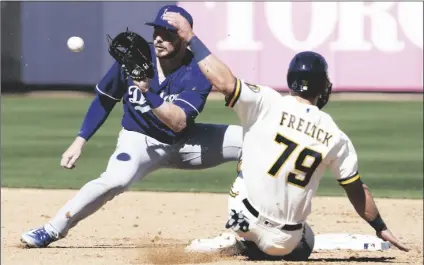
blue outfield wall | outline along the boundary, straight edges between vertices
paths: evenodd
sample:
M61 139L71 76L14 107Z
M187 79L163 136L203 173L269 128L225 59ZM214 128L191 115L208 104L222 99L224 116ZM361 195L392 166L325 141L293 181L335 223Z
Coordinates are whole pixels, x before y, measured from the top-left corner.
M152 39L153 28L144 25L144 23L153 19L162 5L176 2L16 2L18 3L9 2L2 7L2 30L2 39L6 38L2 43L2 69L8 68L8 72L2 70L2 85L9 83L14 84L18 83L23 84L26 89L36 87L58 89L62 86L91 86L97 83L114 61L107 51L108 46L106 34L114 36L128 27L148 40ZM74 53L67 48L67 39L72 36L81 36L85 42L84 52ZM10 38L11 34L18 37Z
M1 1L1 83L1 91L62 90L82 90L93 91L95 85L107 71L114 59L109 55L106 34L114 36L127 28L140 34L148 40L152 40L153 29L143 23L152 20L163 5L178 3L176 2L77 2L33 2ZM216 44L214 52L230 65L233 71L242 76L250 76L251 81L270 85L276 89L286 89L286 83L281 76L282 67L281 62L289 60L294 52L293 47L276 35L284 23L268 12L262 12L266 9L286 7L274 2L217 3L207 4L200 2L182 2L181 5L189 10L194 15L196 28L203 28L205 42ZM366 34L367 43L374 46L370 51L355 50L347 44L334 52L330 52L334 36L326 38L316 50L327 55L332 66L332 73L335 91L416 92L422 93L422 75L420 71L423 63L415 57L423 57L417 43L417 31L412 32L410 21L405 14L414 8L410 2L393 3L398 11L385 17L394 23L390 29L393 34L377 34L372 38ZM336 34L338 28L345 27L359 19L366 19L359 12L357 18L342 16L327 25L321 25ZM85 41L85 50L79 53L73 53L65 46L70 36L81 36ZM311 9L293 8L290 14L295 18L300 18L313 12L322 12L325 16L327 11L309 3ZM308 29L310 21L299 20L286 34L296 35ZM378 48L376 42L389 44L385 49L401 44L405 47L396 52ZM406 69L403 65L412 64L418 66L400 76L393 74ZM252 44L254 39L260 41L263 47L257 51L246 44ZM242 13L247 16L238 17L240 10L252 10L259 7L259 13ZM374 32L375 23L365 23L367 32ZM366 65L378 70L371 73L362 67L367 59ZM340 9L343 2L333 3L334 10ZM356 44L366 42L357 33ZM246 27L244 32L239 30L241 18ZM376 66L387 65L395 61L399 63L387 68ZM411 17L421 19L419 12L415 12ZM390 79L384 74L386 70L391 72ZM269 58L278 58L276 65ZM210 17L218 18L211 24ZM391 36L392 43L384 41ZM399 32L392 30L398 25ZM375 32L382 32L379 27ZM255 67L245 67L250 64ZM274 53L278 49L278 56Z

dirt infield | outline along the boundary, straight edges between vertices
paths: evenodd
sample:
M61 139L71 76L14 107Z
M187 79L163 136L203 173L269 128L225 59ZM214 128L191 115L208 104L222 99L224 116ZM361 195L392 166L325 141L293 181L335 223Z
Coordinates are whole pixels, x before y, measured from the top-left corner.
M96 213L75 227L66 238L53 244L48 249L23 249L19 243L20 234L47 221L76 191L60 190L42 190L2 189L1 211L2 265L20 265L24 264L39 265L59 264L64 265L110 265L177 264L289 264L288 262L254 262L236 258L201 255L191 255L183 253L182 248L193 238L214 236L221 232L226 214L226 195L216 194L155 193L147 192L127 192L117 197ZM365 264L423 264L423 209L421 200L400 200L376 199L381 212L392 231L407 243L413 249L407 254L394 249L381 252L358 252L336 251L329 253L312 253L310 264L347 264L352 265ZM371 229L354 212L347 198L335 198L319 197L313 200L313 212L308 220L315 233L349 233L372 234ZM307 264L301 261L297 264Z

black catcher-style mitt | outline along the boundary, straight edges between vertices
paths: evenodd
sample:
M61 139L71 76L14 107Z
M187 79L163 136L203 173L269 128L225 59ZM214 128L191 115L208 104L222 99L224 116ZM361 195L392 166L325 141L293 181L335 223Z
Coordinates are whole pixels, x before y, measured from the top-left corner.
M124 32L119 33L114 39L108 33L107 35L109 44L109 48L108 50L110 54L123 68L127 76L131 77L133 80L138 81L143 80L146 78L153 78L154 72L152 61L152 57L149 44L145 39L136 33L130 31L128 29Z

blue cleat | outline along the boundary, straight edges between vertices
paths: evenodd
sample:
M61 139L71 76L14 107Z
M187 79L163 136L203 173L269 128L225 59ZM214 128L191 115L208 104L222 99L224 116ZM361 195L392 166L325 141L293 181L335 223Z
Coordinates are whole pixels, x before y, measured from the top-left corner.
M28 248L42 248L46 247L53 242L54 242L60 239L59 235L52 232L50 233L46 230L45 226L35 229L33 229L25 233L21 236L21 241L27 249Z

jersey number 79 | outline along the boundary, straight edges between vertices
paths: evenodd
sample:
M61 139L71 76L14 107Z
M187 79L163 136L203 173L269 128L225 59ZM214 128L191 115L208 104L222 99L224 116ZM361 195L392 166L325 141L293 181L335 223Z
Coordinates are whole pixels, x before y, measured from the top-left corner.
M322 161L322 154L310 149L305 147L299 154L296 160L295 159L294 169L297 173L293 172L289 172L287 178L287 182L293 185L303 188L307 186L314 172ZM278 133L274 139L277 144L283 144L287 147L285 149L276 161L272 166L268 172L268 174L275 178L278 174L281 168L287 160L297 148L298 144L288 139L282 135ZM305 161L308 156L314 159L311 165L304 165ZM298 175L303 175L303 178L299 178Z

